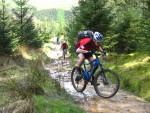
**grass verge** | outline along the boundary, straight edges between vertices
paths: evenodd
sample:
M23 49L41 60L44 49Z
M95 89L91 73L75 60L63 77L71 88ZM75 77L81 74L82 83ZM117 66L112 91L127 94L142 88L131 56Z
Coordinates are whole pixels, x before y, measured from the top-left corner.
M123 54L119 55L117 54L113 54L108 57L108 60L106 64L106 67L110 68L114 70L120 75L121 83L121 88L122 88L131 92L138 96L139 96L148 101L150 101L150 68L150 54L148 53L133 53L131 54Z
M17 108L24 108L25 108L33 106L34 112L39 113L86 113L77 105L76 105L72 98L71 98L69 94L66 93L64 89L61 88L58 82L49 77L48 72L43 69L41 59L37 60L28 62L26 66L20 67L20 65L15 68L11 68L11 69L4 72L4 71L0 73L0 78L3 82L0 82L0 112L3 112L11 110L11 112L15 111L16 106L21 106ZM19 100L28 100L32 101L31 104L34 103L34 104L30 106L30 105L26 104L29 106L24 107L24 101L21 101L21 105ZM32 110L26 109L23 110L25 112L32 113ZM19 110L20 112L21 113L22 110Z

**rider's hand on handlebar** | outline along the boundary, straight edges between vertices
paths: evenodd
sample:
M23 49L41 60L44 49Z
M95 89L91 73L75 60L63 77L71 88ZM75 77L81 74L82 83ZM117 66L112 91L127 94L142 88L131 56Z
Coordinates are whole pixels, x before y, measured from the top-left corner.
M95 52L93 51L88 51L88 53L93 54Z

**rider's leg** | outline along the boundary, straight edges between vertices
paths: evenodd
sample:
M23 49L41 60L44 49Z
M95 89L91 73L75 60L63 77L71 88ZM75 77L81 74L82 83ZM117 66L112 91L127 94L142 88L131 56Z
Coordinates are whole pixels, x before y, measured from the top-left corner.
M92 61L94 60L93 56L92 56L88 58L89 63L90 61L91 70L90 70L91 72L93 68L93 64ZM92 78L93 80L93 75Z
M67 54L67 49L65 49L65 54Z
M91 69L93 69L93 65L92 61L94 60L93 56L92 56L88 58L88 61L92 63L90 63Z
M81 53L80 54L79 52L78 57L79 58L75 66L78 67L80 67L84 61L85 59L84 55Z
M88 58L89 62L92 62L90 63L91 67L91 71L93 71L93 74L94 74L97 68L96 66L95 68L92 61L96 58L92 58L94 57L92 56ZM92 76L91 81L91 85L94 85L94 78L95 80L94 75L92 75ZM96 84L99 85L99 83Z
M78 55L79 58L75 66L77 67L77 70L79 75L77 75L75 81L76 79L77 84L79 80L80 81L82 78L81 72L81 68L80 68L85 59L84 55L81 53L79 54Z

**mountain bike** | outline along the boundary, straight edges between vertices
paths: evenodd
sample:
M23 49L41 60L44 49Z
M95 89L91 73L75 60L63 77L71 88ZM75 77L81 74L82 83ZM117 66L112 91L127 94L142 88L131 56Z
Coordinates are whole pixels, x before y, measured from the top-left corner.
M74 67L71 74L71 81L73 86L77 92L83 92L85 89L88 83L91 82L91 85L93 85L95 90L98 95L99 96L105 98L109 98L115 95L117 92L120 86L120 82L119 77L115 72L109 69L105 69L100 61L101 60L97 57L101 55L101 54L94 52L93 51L93 56L94 54L96 58L91 62L90 62L87 64L86 65L85 61L81 67L81 72L79 72L77 67ZM87 65L91 65L92 62L92 69L91 67L89 71L87 68Z

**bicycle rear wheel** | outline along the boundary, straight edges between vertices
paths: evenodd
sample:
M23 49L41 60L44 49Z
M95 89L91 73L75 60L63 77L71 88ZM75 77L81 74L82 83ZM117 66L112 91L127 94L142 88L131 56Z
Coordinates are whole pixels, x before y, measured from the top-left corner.
M82 74L79 73L77 69L77 67L74 67L71 74L71 81L73 86L77 92L83 92L85 89L87 84L82 75ZM77 79L78 77L78 81ZM80 77L80 78L79 79L79 77Z
M114 72L108 69L104 70L103 72L99 72L96 76L94 83L94 87L97 94L101 97L105 98L109 98L113 96L117 93L118 90L120 85L120 81L118 75Z

